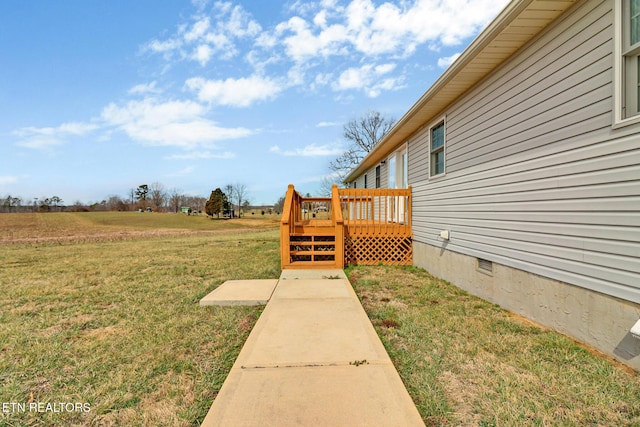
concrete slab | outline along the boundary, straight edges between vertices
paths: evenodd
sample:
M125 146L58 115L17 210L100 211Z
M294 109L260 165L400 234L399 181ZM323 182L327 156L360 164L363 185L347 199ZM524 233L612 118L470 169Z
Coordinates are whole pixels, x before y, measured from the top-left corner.
M348 364L360 360L366 360L372 363L389 360L386 352L369 321L363 322L358 300L344 299L309 300L297 299L272 299L265 309L245 344L237 360L238 367L290 366L332 364Z
M419 414L393 367L366 364L358 366L307 367L236 370L230 374L203 422L203 426L368 426L424 426Z
M343 270L335 269L290 269L288 270L283 270L280 277L281 280L310 279L330 279L334 278L347 279L347 278Z
M278 282L278 279L266 279L262 280L230 280L225 282L199 301L201 306L215 305L222 306L257 305L265 305L269 300Z
M350 283L345 279L330 280L324 279L299 279L297 280L283 280L273 293L272 298L285 299L314 299L337 298L349 298L352 296L350 292L352 288Z

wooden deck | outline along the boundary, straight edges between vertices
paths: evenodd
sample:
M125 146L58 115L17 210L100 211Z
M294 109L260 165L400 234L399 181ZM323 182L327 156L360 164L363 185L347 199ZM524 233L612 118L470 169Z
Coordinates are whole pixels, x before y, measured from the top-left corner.
M281 223L281 264L283 269L300 268L342 268L348 264L361 264L410 265L412 260L411 209L411 189L340 189L334 185L331 198L304 198L290 185L287 192Z

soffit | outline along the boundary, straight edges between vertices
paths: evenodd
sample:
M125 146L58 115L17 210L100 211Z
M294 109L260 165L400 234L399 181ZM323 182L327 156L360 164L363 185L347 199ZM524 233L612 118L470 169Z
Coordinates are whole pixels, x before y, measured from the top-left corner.
M431 122L449 105L466 92L537 35L547 26L579 0L565 0L555 1L533 0L520 1L516 0L508 4L505 8L469 46L460 56L422 96L396 124L385 137L345 179L345 182L349 182L379 162L421 127Z

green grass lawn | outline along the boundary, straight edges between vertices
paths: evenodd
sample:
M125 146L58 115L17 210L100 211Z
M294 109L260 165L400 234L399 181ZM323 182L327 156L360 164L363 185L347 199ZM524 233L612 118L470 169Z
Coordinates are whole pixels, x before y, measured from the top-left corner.
M416 268L370 267L347 268L348 275L367 312L427 425L530 426L640 426L640 380L635 372L581 346L566 337L517 317L494 305L473 296Z
M214 222L203 217L147 213L0 214L0 403L87 403L89 411L30 413L0 412L0 425L78 425L179 426L200 425L262 309L249 307L199 307L198 300L226 280L280 277L279 236L275 220L248 219ZM346 269L357 293L427 425L526 426L629 426L640 425L640 380L636 373L554 332L541 328L471 295L416 268L378 267L353 267Z
M30 413L0 413L0 425L200 425L262 308L199 307L198 300L228 279L276 278L280 275L278 231L269 230L238 234L232 232L208 235L149 237L139 239L88 243L0 246L0 281L3 291L0 295L0 402L77 402L89 404L90 412Z

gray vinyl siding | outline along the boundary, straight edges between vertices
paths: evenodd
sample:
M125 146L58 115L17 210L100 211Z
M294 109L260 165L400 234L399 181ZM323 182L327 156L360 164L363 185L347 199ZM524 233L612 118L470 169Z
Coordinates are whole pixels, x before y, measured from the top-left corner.
M417 133L415 137L411 138L408 143L408 184L411 185L428 179L429 152L428 135L428 131L423 130Z
M409 181L413 189L414 240L485 259L632 301L640 303L640 127L635 125L613 130L613 1L590 0L580 3L469 93L446 110L446 174L433 180L428 177L428 126L422 129L409 140ZM441 230L451 230L451 240L445 244L438 237Z
M365 183L364 176L367 175L367 184L366 188L375 188L375 171L376 167L374 166L365 173L357 177L355 181L357 184L357 188L365 188ZM386 188L388 182L387 173L387 167L385 163L384 165L380 165L381 167L381 188Z

